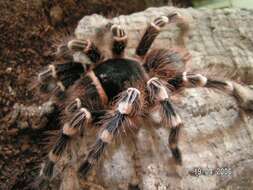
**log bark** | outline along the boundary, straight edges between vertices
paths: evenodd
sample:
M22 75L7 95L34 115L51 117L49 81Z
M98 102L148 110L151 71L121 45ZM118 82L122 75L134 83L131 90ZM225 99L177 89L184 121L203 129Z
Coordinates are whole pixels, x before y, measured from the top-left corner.
M181 133L179 145L183 155L183 166L176 166L167 145L169 130L161 126L152 126L149 122L145 122L134 135L123 135L113 144L109 147L104 156L93 170L88 180L81 180L81 187L79 186L75 170L96 137L93 131L87 129L85 137L73 142L64 160L60 162L59 169L68 162L71 154L72 158L71 164L63 170L61 190L86 188L95 189L108 189L112 190L123 189L163 190L168 189L249 189L253 188L252 180L253 168L253 119L252 114L244 111L239 107L234 97L218 92L198 88L194 89L188 89L178 95L174 103L185 123ZM226 9L222 10L194 9L177 9L189 19L192 28L187 46L193 57L190 69L200 69L207 70L211 68L217 72L236 73L229 78L238 78L246 84L253 84L253 10L246 10ZM95 35L100 36L106 29L107 22L120 23L127 30L129 41L127 56L133 56L135 48L147 24L157 16L166 15L175 8L169 7L150 8L145 11L126 16L121 16L108 20L98 15L85 16L79 23L75 32L76 38L87 38ZM177 27L166 26L152 47L171 47L176 45ZM108 39L103 37L99 39L99 44L108 48Z

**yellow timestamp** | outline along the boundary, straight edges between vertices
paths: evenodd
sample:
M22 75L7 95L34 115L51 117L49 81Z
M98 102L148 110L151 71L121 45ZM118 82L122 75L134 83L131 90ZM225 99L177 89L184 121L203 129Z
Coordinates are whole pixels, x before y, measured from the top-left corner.
M209 168L206 168L196 167L194 168L190 171L189 172L190 175L198 177L201 176L215 176L213 175L220 176L231 176L232 174L232 169L228 167Z

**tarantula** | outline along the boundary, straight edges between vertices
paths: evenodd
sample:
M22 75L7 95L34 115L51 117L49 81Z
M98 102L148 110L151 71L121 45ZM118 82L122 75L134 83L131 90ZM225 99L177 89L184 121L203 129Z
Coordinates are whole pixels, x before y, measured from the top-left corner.
M45 164L42 170L42 177L51 178L55 164L60 160L68 144L78 133L82 133L88 125L99 127L101 129L94 144L87 154L86 158L80 166L78 172L80 178L85 177L92 168L99 160L104 151L114 139L116 134L123 128L129 128L134 126L137 118L150 116L149 112L155 110L160 113L161 117L160 122L170 130L168 145L177 164L182 164L182 156L178 144L180 128L184 125L181 118L174 108L170 98L171 94L180 89L186 87L205 87L219 89L236 96L235 83L230 81L225 81L210 79L200 74L190 73L186 73L185 68L186 64L190 61L191 57L189 53L184 47L189 28L189 24L185 18L177 12L162 16L155 19L147 27L136 49L136 58L128 58L124 57L124 51L127 45L127 34L120 25L113 24L109 26L112 36L112 58L105 59L98 47L93 42L88 39L74 39L70 41L65 45L60 48L64 51L79 52L84 52L93 64L89 65L74 61L74 60L50 65L38 75L40 89L45 92L52 92L55 97L55 104L60 109L63 117L61 133L48 155L48 159ZM181 23L183 31L181 34L182 43L180 48L162 49L156 49L150 50L151 45L160 32L161 28L170 23ZM55 85L51 84L53 80Z

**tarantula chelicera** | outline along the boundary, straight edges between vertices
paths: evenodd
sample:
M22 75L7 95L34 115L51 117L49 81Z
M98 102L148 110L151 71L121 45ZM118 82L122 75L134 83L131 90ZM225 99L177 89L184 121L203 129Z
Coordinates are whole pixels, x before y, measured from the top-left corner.
M116 134L121 128L134 126L137 118L144 117L148 117L151 110L155 110L159 112L161 117L160 122L170 130L168 145L177 164L182 164L182 156L178 144L180 128L184 125L179 115L175 110L170 99L171 94L183 87L203 87L214 88L225 91L232 95L236 95L235 87L236 83L229 81L224 81L211 79L199 74L189 73L185 72L185 67L191 56L184 47L186 36L188 33L189 25L185 18L176 12L167 15L159 17L148 25L136 49L136 58L128 58L124 57L124 50L127 45L127 35L120 25L110 24L110 28L113 43L111 49L113 57L106 60L97 46L90 40L73 39L60 48L73 52L84 52L93 64L89 65L73 61L50 65L43 71L39 75L40 90L48 92L52 90L56 98L55 105L62 109L61 113L63 117L61 133L48 155L48 159L42 170L42 175L48 178L52 176L55 164L60 160L68 144L77 134L82 132L88 125L97 126L101 129L94 144L88 153L86 158L80 166L78 171L79 177L85 177L99 159L105 150L114 139ZM181 38L181 47L168 49L156 49L150 50L151 45L159 33L162 27L171 23L180 23L182 27ZM55 82L55 85L51 85L52 78Z

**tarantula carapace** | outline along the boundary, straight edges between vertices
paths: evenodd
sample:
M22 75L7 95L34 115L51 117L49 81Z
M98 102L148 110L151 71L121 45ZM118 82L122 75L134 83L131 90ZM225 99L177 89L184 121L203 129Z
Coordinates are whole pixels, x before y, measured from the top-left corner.
M227 92L232 95L235 95L235 83L230 81L224 81L211 79L199 74L189 73L185 72L185 66L192 57L184 47L186 36L188 33L189 25L185 18L176 12L159 17L149 24L136 49L136 58L128 58L124 57L124 50L127 45L127 35L120 25L113 24L109 25L112 36L112 58L105 59L98 47L93 42L88 39L75 39L70 41L65 45L60 48L73 52L84 52L93 64L88 65L74 61L70 61L57 64L53 64L39 74L40 89L47 92L52 91L55 97L55 105L62 109L61 113L63 116L61 133L49 154L48 159L42 170L42 176L49 178L52 176L54 166L61 158L69 142L73 139L89 125L94 126L98 126L100 130L96 141L88 153L86 158L80 166L78 172L80 177L85 177L99 159L105 150L113 140L121 128L134 126L136 118L150 116L150 110L158 110L161 117L160 122L170 130L168 145L177 164L182 164L182 158L180 150L178 147L179 133L183 123L178 113L176 112L170 99L171 94L183 87L209 87L219 89ZM150 50L151 45L159 33L162 27L171 23L180 23L184 31L180 33L182 39L181 47L168 49L156 49ZM51 85L52 78L55 82L55 85Z

